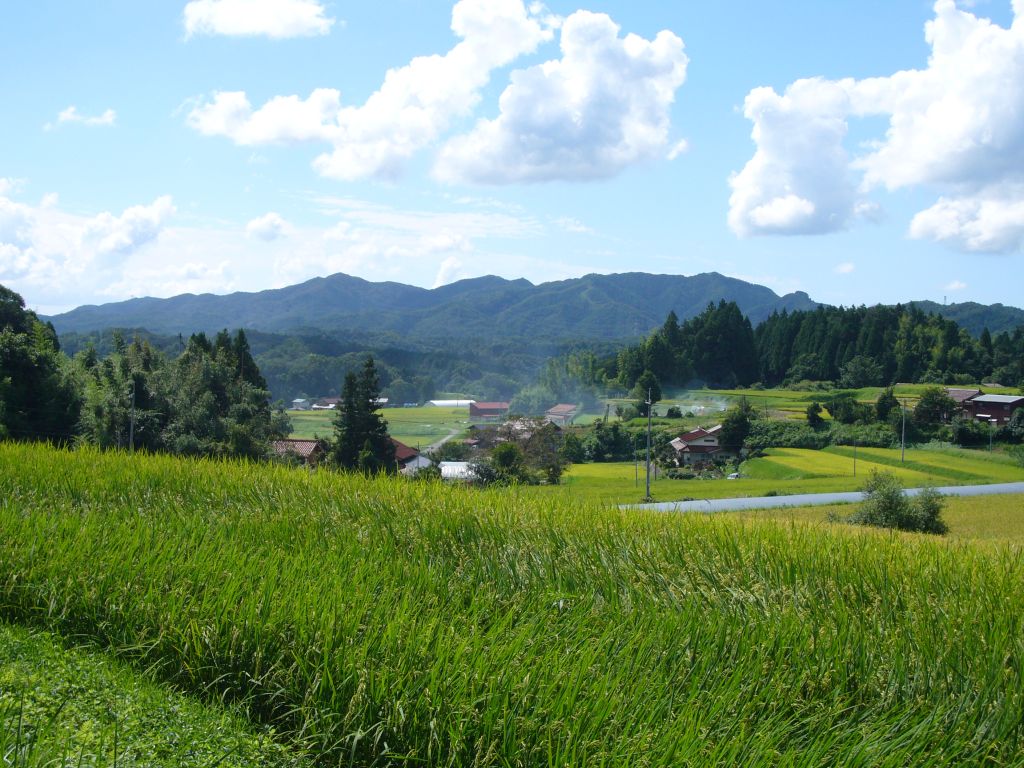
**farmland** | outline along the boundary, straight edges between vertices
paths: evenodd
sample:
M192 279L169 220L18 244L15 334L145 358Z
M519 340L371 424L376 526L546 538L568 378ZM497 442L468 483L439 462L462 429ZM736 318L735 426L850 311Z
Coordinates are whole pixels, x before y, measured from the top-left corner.
M423 449L455 432L462 432L469 425L468 408L441 408L425 406L413 408L389 408L381 411L387 421L391 436L410 447ZM333 410L317 411L289 411L288 415L292 421L292 438L332 437L333 432Z
M903 463L898 449L856 449L856 476L854 472L854 449L850 447L831 447L822 451L801 449L768 449L765 456L748 460L741 465L741 478L737 480L717 479L670 480L662 476L652 482L652 496L659 501L672 501L687 498L710 498L744 497L858 490L872 470L894 472L907 486L981 484L1024 480L1024 469L1002 454L949 448L944 450L908 449ZM644 464L640 462L638 471L633 462L574 464L563 477L560 485L528 489L532 494L612 504L637 502L645 490Z
M4 620L77 638L200 697L238 703L255 723L273 726L282 739L333 764L514 765L923 765L1010 764L1019 760L1024 740L1019 714L1024 703L1020 645L1024 580L1021 549L893 535L862 535L847 528L621 511L507 490L487 492L249 464L0 445L0 614Z

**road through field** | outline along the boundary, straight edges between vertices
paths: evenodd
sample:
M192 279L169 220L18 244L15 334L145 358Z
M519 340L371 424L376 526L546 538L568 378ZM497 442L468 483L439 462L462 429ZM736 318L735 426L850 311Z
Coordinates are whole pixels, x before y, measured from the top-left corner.
M708 499L644 504L633 504L621 505L622 508L637 508L668 512L716 512L787 507L815 506L859 502L864 499L861 491L843 492L736 498ZM936 487L936 490L943 495L952 496L975 496L997 494L1015 494L1024 493L1024 482L1014 482L995 484ZM912 488L905 491L906 495L913 496L921 492L922 488Z

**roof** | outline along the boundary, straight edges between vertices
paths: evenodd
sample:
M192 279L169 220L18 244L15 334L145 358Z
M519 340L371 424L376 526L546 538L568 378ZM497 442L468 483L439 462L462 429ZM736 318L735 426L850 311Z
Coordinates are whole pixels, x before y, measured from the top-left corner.
M1005 404L1024 403L1024 396L1018 395L982 395L974 398L971 402L985 404Z
M272 441L271 445L275 453L282 456L289 454L294 454L302 458L307 459L317 450L324 450L320 441L309 439L284 439L280 440Z
M439 463L442 479L453 480L473 480L475 475L469 462L447 461L443 461Z
M578 407L574 404L557 404L546 411L547 414L552 415L568 415L576 413Z
M457 400L432 400L428 401L429 405L437 407L466 407L476 402L474 400L462 399Z
M391 441L394 445L395 449L395 457L398 462L403 464L414 459L419 455L419 451L408 446L392 438Z
M476 409L481 410L508 410L511 405L507 402L478 402L473 404Z
M946 388L946 391L949 397L958 403L962 403L977 397L982 394L982 390L978 389L956 388Z

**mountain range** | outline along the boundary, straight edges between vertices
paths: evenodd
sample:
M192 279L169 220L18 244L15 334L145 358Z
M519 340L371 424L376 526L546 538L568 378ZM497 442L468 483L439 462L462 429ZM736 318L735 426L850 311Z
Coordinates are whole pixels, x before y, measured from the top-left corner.
M181 295L166 299L140 298L97 306L89 305L49 318L59 333L88 333L109 328L144 328L154 333L173 334L241 327L268 332L389 332L415 338L520 338L611 340L641 336L660 324L673 309L681 321L700 313L711 302L734 301L755 324L777 310L814 309L817 305L803 291L780 296L768 288L714 273L686 276L627 273L607 275L593 274L578 278L535 285L524 279L509 280L493 276L462 280L432 290L393 282L375 283L344 274L312 279L298 285L252 293Z
M632 273L587 276L535 285L524 279L512 280L491 276L468 279L431 289L390 282L375 283L341 273L282 288L250 293L183 295L167 298L140 298L101 305L86 305L50 318L59 334L86 334L111 328L144 329L157 334L185 334L239 327L271 333L389 334L411 339L531 339L605 341L639 337L662 323L670 310L683 321L698 314L711 302L734 301L755 325L775 311L810 310L819 305L802 291L780 296L768 288L712 272L691 276ZM1000 304L986 305L969 302L948 305L924 301L912 302L922 310L952 319L977 337L986 326L994 334L1024 325L1024 310Z

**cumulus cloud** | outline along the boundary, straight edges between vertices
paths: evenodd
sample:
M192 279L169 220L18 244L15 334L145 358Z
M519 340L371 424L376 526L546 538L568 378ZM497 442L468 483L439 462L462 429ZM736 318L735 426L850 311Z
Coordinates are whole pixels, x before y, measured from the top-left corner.
M680 37L663 30L651 42L634 34L619 37L620 28L606 15L577 10L561 26L561 58L511 73L511 82L500 97L500 115L492 120L480 120L470 132L452 139L442 149L434 171L441 180L499 184L556 180L584 180L611 177L632 163L662 155L669 139L669 112L677 90L685 80L688 61Z
M847 275L853 273L855 270L855 264L851 262L845 262L837 265L834 269L834 273L841 275Z
M1024 113L1024 2L1014 0L1015 22L1006 29L961 8L952 0L938 0L924 34L932 50L927 67L864 80L800 79L779 95L771 88L756 88L746 97L745 114L752 122L756 154L731 180L729 225L739 235L824 233L846 228L854 218L876 219L879 209L865 197L876 189L937 188L942 195L934 205L916 215L910 225L910 236L938 240L969 251L1004 252L1021 248L1024 225L1024 123L1019 116ZM887 132L850 157L844 145L850 119L882 115L888 120ZM781 219L763 215L794 196L807 202L804 215Z
M269 212L265 215L252 220L247 224L246 232L249 237L269 242L288 236L292 230L291 226L276 212Z
M58 115L56 123L58 125L69 123L75 123L90 126L99 126L110 127L114 125L116 121L116 112L112 109L106 109L102 114L92 116L81 114L73 104L61 111ZM55 127L53 123L48 123L43 127L47 130L51 130Z
M954 280L945 286L945 290L949 291L954 292L965 290L968 286L965 282L958 280Z
M1002 253L1018 250L1024 245L1024 185L1010 185L985 188L976 193L955 197L942 197L931 207L916 214L910 223L910 236L916 239L928 239L949 244L961 250L972 252Z
M466 277L463 268L462 262L456 256L449 256L442 261L440 265L432 287L436 288Z
M176 210L170 196L162 196L149 205L138 205L127 208L119 217L107 212L101 213L87 223L82 236L83 242L92 246L98 255L126 255L156 238L167 220Z
M256 110L243 92L217 93L211 101L196 106L188 116L188 123L202 134L225 136L238 144L249 146L284 142L307 141L330 142L334 149L315 158L314 168L325 177L348 180L370 177L395 177L409 158L438 139L454 118L472 113L493 71L551 39L556 21L537 3L527 9L521 0L461 0L453 7L451 29L460 40L447 54L417 57L405 66L388 71L380 88L361 106L343 106L337 89L316 89L305 100L297 96L278 96Z
M261 36L277 39L328 35L336 20L327 16L324 6L317 0L193 0L185 6L183 17L187 38L196 35Z

